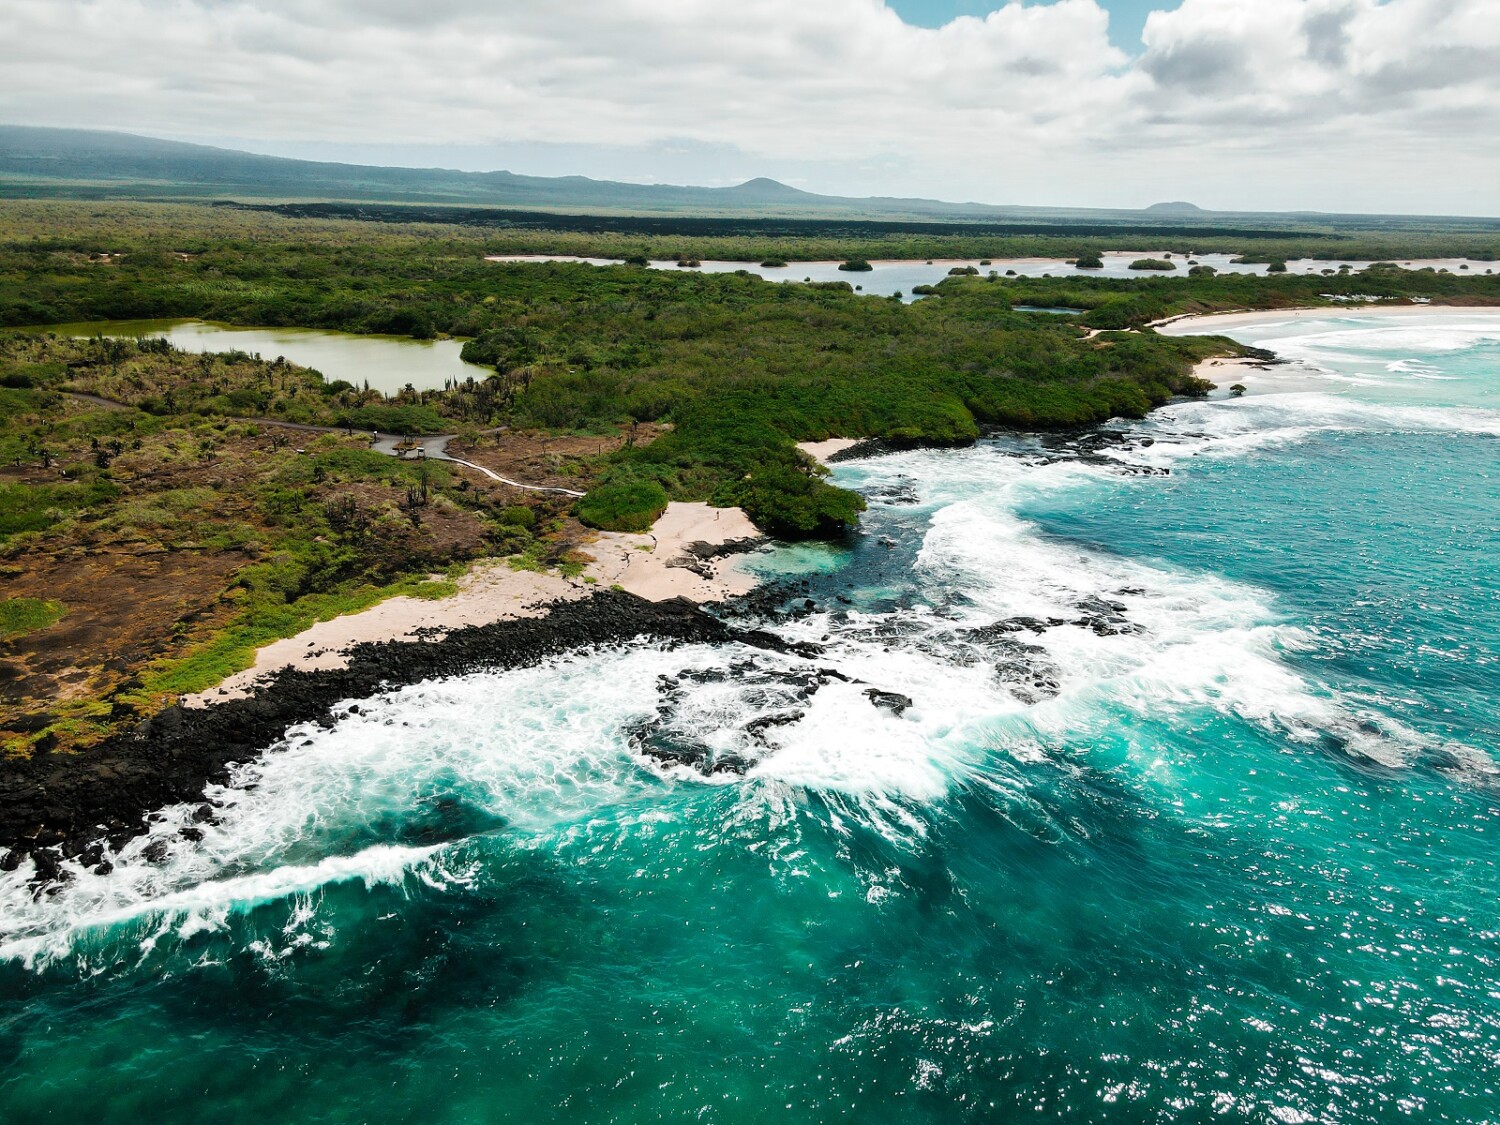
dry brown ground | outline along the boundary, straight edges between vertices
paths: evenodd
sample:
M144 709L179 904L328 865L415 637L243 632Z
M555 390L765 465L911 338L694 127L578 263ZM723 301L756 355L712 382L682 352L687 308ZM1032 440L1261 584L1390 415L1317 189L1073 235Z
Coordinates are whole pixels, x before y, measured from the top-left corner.
M59 705L100 700L99 710L113 719L130 718L128 706L109 710L110 695L129 687L151 661L180 653L224 627L237 611L231 592L237 572L262 558L274 534L257 508L256 497L267 475L298 455L292 448L271 449L269 427L259 436L240 435L237 426L220 435L211 461L181 456L200 435L169 432L147 439L145 449L120 455L111 470L123 492L102 520L81 520L33 548L0 559L0 596L57 600L67 605L65 617L49 628L0 644L0 741L42 730L56 718ZM372 571L385 579L489 553L492 523L485 517L512 505L532 506L541 522L562 520L548 557L560 557L587 533L567 516L568 498L513 489L458 466L448 466L455 486L418 513L417 521L393 516L406 492L376 480L332 480L316 488L317 500L352 497L366 513L384 513L362 547ZM535 483L582 488L577 462L619 446L624 438L584 438L510 433L484 437L476 449L453 449L502 474ZM110 526L110 514L167 490L202 489L205 501L175 524L160 527ZM196 542L214 526L239 525L260 533L238 548L222 549ZM56 482L58 470L0 467L0 484ZM363 439L322 438L359 448Z
M602 456L620 448L630 437L625 432L600 435L551 435L537 431L503 430L483 434L471 442L456 438L447 446L450 454L482 465L503 476L537 485L580 488L578 471L582 462ZM654 424L637 426L634 439L637 444L646 445L662 432L662 427Z

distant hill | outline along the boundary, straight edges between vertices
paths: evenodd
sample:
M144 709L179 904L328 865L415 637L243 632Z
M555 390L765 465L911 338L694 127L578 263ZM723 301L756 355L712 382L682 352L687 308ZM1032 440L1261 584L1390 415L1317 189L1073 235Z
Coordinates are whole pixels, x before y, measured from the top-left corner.
M355 165L282 158L114 132L0 125L0 197L264 200L295 202L391 203L513 208L574 214L704 215L965 222L1139 222L1143 212L999 206L904 198L848 198L813 194L764 177L726 188L631 184L579 176L539 177L500 171L477 173L435 168L421 169Z
M712 217L753 221L976 224L1091 234L1134 230L1144 235L1223 231L1230 225L1267 236L1271 229L1414 229L1409 217L1213 212L1183 201L1159 203L1143 210L1005 206L914 198L821 196L763 177L728 187L630 184L578 176L538 177L503 171L483 172L369 166L282 158L114 132L0 125L0 198L56 198L233 201L298 206L403 205L413 210L461 208L502 209L569 216ZM1494 220L1421 220L1421 229L1496 230Z
M328 163L257 155L232 150L112 132L0 125L0 195L97 198L260 199L478 205L578 212L768 214L835 216L869 215L942 216L1001 214L1007 209L924 200L858 200L816 195L763 177L724 188L623 183L577 176L537 177L502 171L477 173L435 168L417 169Z

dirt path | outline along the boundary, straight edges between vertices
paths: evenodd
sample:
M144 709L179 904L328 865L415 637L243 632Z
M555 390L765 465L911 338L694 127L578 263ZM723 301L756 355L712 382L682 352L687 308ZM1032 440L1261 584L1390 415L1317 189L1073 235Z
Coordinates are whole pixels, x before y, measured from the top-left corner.
M414 452L420 457L457 464L479 472L497 482L522 490L582 497L583 492L562 487L531 484L507 478L481 465L449 455L445 446L457 435L451 434L427 435L412 439L416 446L407 445L404 437L393 435L382 436L372 433L375 439L370 447L378 452L404 459ZM322 426L269 418L236 416L229 419L236 422L275 426L300 432L318 434L347 434L355 432L346 427ZM63 392L70 398L108 410L126 410L134 408L126 404L82 392ZM499 431L491 429L480 433L494 433Z

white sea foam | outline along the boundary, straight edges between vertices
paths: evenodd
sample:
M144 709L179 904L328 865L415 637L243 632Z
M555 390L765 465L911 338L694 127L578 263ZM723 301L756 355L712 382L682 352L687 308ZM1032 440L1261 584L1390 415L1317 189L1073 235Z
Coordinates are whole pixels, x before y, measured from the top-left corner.
M1500 343L1500 317L1465 321L1446 319L1431 321L1408 320L1353 327L1339 327L1274 337L1274 346L1279 353L1292 357L1312 356L1325 357L1332 354L1405 352L1421 354L1442 354L1468 350L1485 345ZM1259 334L1272 326L1256 326Z
M310 893L339 882L360 881L366 886L400 882L410 869L432 856L434 848L406 848L378 845L352 856L331 856L307 866L283 866L257 873L195 883L186 878L181 888L154 896L141 893L140 872L128 866L117 876L92 876L94 893L71 886L35 901L18 935L0 939L0 959L14 959L34 968L73 952L75 940L82 931L128 926L143 953L151 951L163 937L189 938L199 933L223 929L231 916L261 904ZM13 908L20 897L7 887L3 900ZM186 873L178 870L176 877L183 880Z
M162 810L148 833L105 855L113 868L101 874L77 861L66 862L67 880L44 895L32 896L30 863L0 877L0 956L39 966L77 951L89 935L108 929L144 950L224 927L232 916L267 901L314 893L327 884L363 879L367 883L419 878L444 884L456 878L446 845L392 846L380 839L459 809L458 837L472 830L470 810L517 842L561 838L605 809L617 820L638 804L644 817L676 786L728 782L686 769L665 769L634 751L627 730L656 712L658 678L756 660L772 672L808 666L805 660L741 648L695 646L671 651L653 647L573 657L535 669L421 684L361 703L331 729L296 727L285 742L207 793L214 819L198 823L198 802ZM794 787L844 791L850 812L897 839L914 830L900 802L941 795L954 768L952 703L964 695L943 669L899 658L879 686L921 694L932 706L899 718L863 696L866 686L833 681L811 697L802 720L772 732L740 814L745 825L778 815L772 792ZM732 681L693 685L685 720L702 742L721 749L742 740L745 721L764 710L757 693Z
M1286 656L1315 642L1305 631L1285 621L1270 597L1257 589L1216 577L1128 559L1052 540L1016 514L1036 492L1095 486L1113 470L1077 460L1039 464L983 448L958 455L917 454L888 461L882 470L929 482L927 501L941 495L919 558L918 571L927 582L965 595L964 617L974 623L1025 617L1045 626L1023 638L1042 651L1057 677L1057 695L1019 710L992 709L1001 731L992 744L1003 750L1019 736L1019 754L1029 752L1033 733L1045 744L1066 745L1122 709L1159 722L1203 708L1236 717L1294 742L1330 737L1353 752L1395 768L1435 744L1387 716L1373 722L1369 709L1296 672ZM1222 434L1197 425L1179 449L1157 445L1119 456L1132 460L1144 455L1157 462L1215 448L1220 455L1242 453L1268 441L1295 441L1320 427L1286 427L1268 434L1230 424ZM1102 634L1080 621L1080 607L1113 602L1134 630ZM1180 409L1233 419L1238 405L1194 404Z
M1164 408L1130 430L1136 440L1120 448L1103 450L1104 454L1124 464L1166 469L1189 457L1238 457L1255 450L1299 443L1315 435L1336 432L1371 434L1461 433L1482 436L1500 436L1500 411L1478 407L1407 405L1371 402L1329 393L1310 391L1260 396L1237 400L1211 400L1180 403ZM1149 446L1138 440L1151 438Z
M150 832L106 856L113 868L102 874L71 861L64 885L33 897L29 865L0 876L0 956L45 965L108 929L142 949L227 927L235 915L268 901L289 900L297 941L311 940L322 888L352 881L448 885L467 878L448 843L490 826L521 842L571 839L607 809L613 820L648 827L670 813L667 795L683 786L739 786L722 831L758 841L795 832L799 793L821 793L837 831L860 821L898 844L920 840L927 822L916 810L969 783L1003 795L1018 818L1029 822L1022 769L1077 745L1122 712L1161 721L1207 709L1301 742L1327 737L1388 766L1432 746L1423 737L1297 673L1286 656L1313 641L1282 619L1271 597L1249 586L1050 539L1020 514L1036 498L1114 483L1123 467L1169 468L1192 456L1236 457L1334 430L1500 434L1500 411L1373 404L1338 395L1311 392L1174 405L1127 429L1127 441L1101 459L1010 455L991 447L880 458L850 470L863 486L917 488L917 511L929 519L913 578L928 603L880 613L815 614L779 628L791 639L822 643L826 654L810 660L740 648L636 649L556 660L540 668L417 685L360 705L330 729L304 727L210 793L214 819L198 824L195 803L162 810ZM660 679L686 670L717 674L686 679L675 720L711 751L750 756L748 780L660 766L632 747L630 727L657 715ZM768 677L825 667L837 672L750 745L745 724L767 711L766 694L733 670L750 660ZM1007 676L962 631L1020 618L1035 619L1013 636L1053 685L1041 694ZM1107 602L1117 606L1128 628L1095 630L1088 618ZM869 699L871 688L911 698L904 714ZM402 838L412 820L434 828L438 842ZM794 865L797 847L766 847Z
M346 714L333 729L295 728L284 743L205 794L217 807L211 822L196 823L197 802L162 810L150 831L105 856L113 868L102 875L76 861L64 865L70 878L51 893L33 897L28 887L30 863L0 877L0 955L29 957L59 952L71 934L147 916L186 934L221 921L225 912L331 881L391 878L392 868L429 863L438 850L431 847L382 848L377 838L411 820L440 820L445 801L506 823L517 833L534 832L607 804L621 802L662 781L624 756L620 726L648 708L655 673L682 665L655 650L640 650L618 660L596 655L504 675L481 675L415 686L360 705L362 714Z

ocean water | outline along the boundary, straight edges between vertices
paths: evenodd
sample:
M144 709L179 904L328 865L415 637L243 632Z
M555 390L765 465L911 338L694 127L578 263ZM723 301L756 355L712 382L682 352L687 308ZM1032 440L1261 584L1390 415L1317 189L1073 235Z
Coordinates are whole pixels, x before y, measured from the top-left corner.
M1303 363L1271 373L1243 398L1179 404L1086 438L1003 437L963 451L916 452L844 464L837 478L871 498L864 531L845 545L785 548L748 557L799 611L771 628L824 650L807 658L743 647L635 647L391 691L328 729L299 730L210 796L214 818L185 839L196 805L163 810L150 836L124 847L107 875L78 869L62 889L34 897L19 870L0 887L0 1120L82 1122L902 1121L1500 1122L1500 378L1500 316L1399 321L1353 316L1237 330Z

